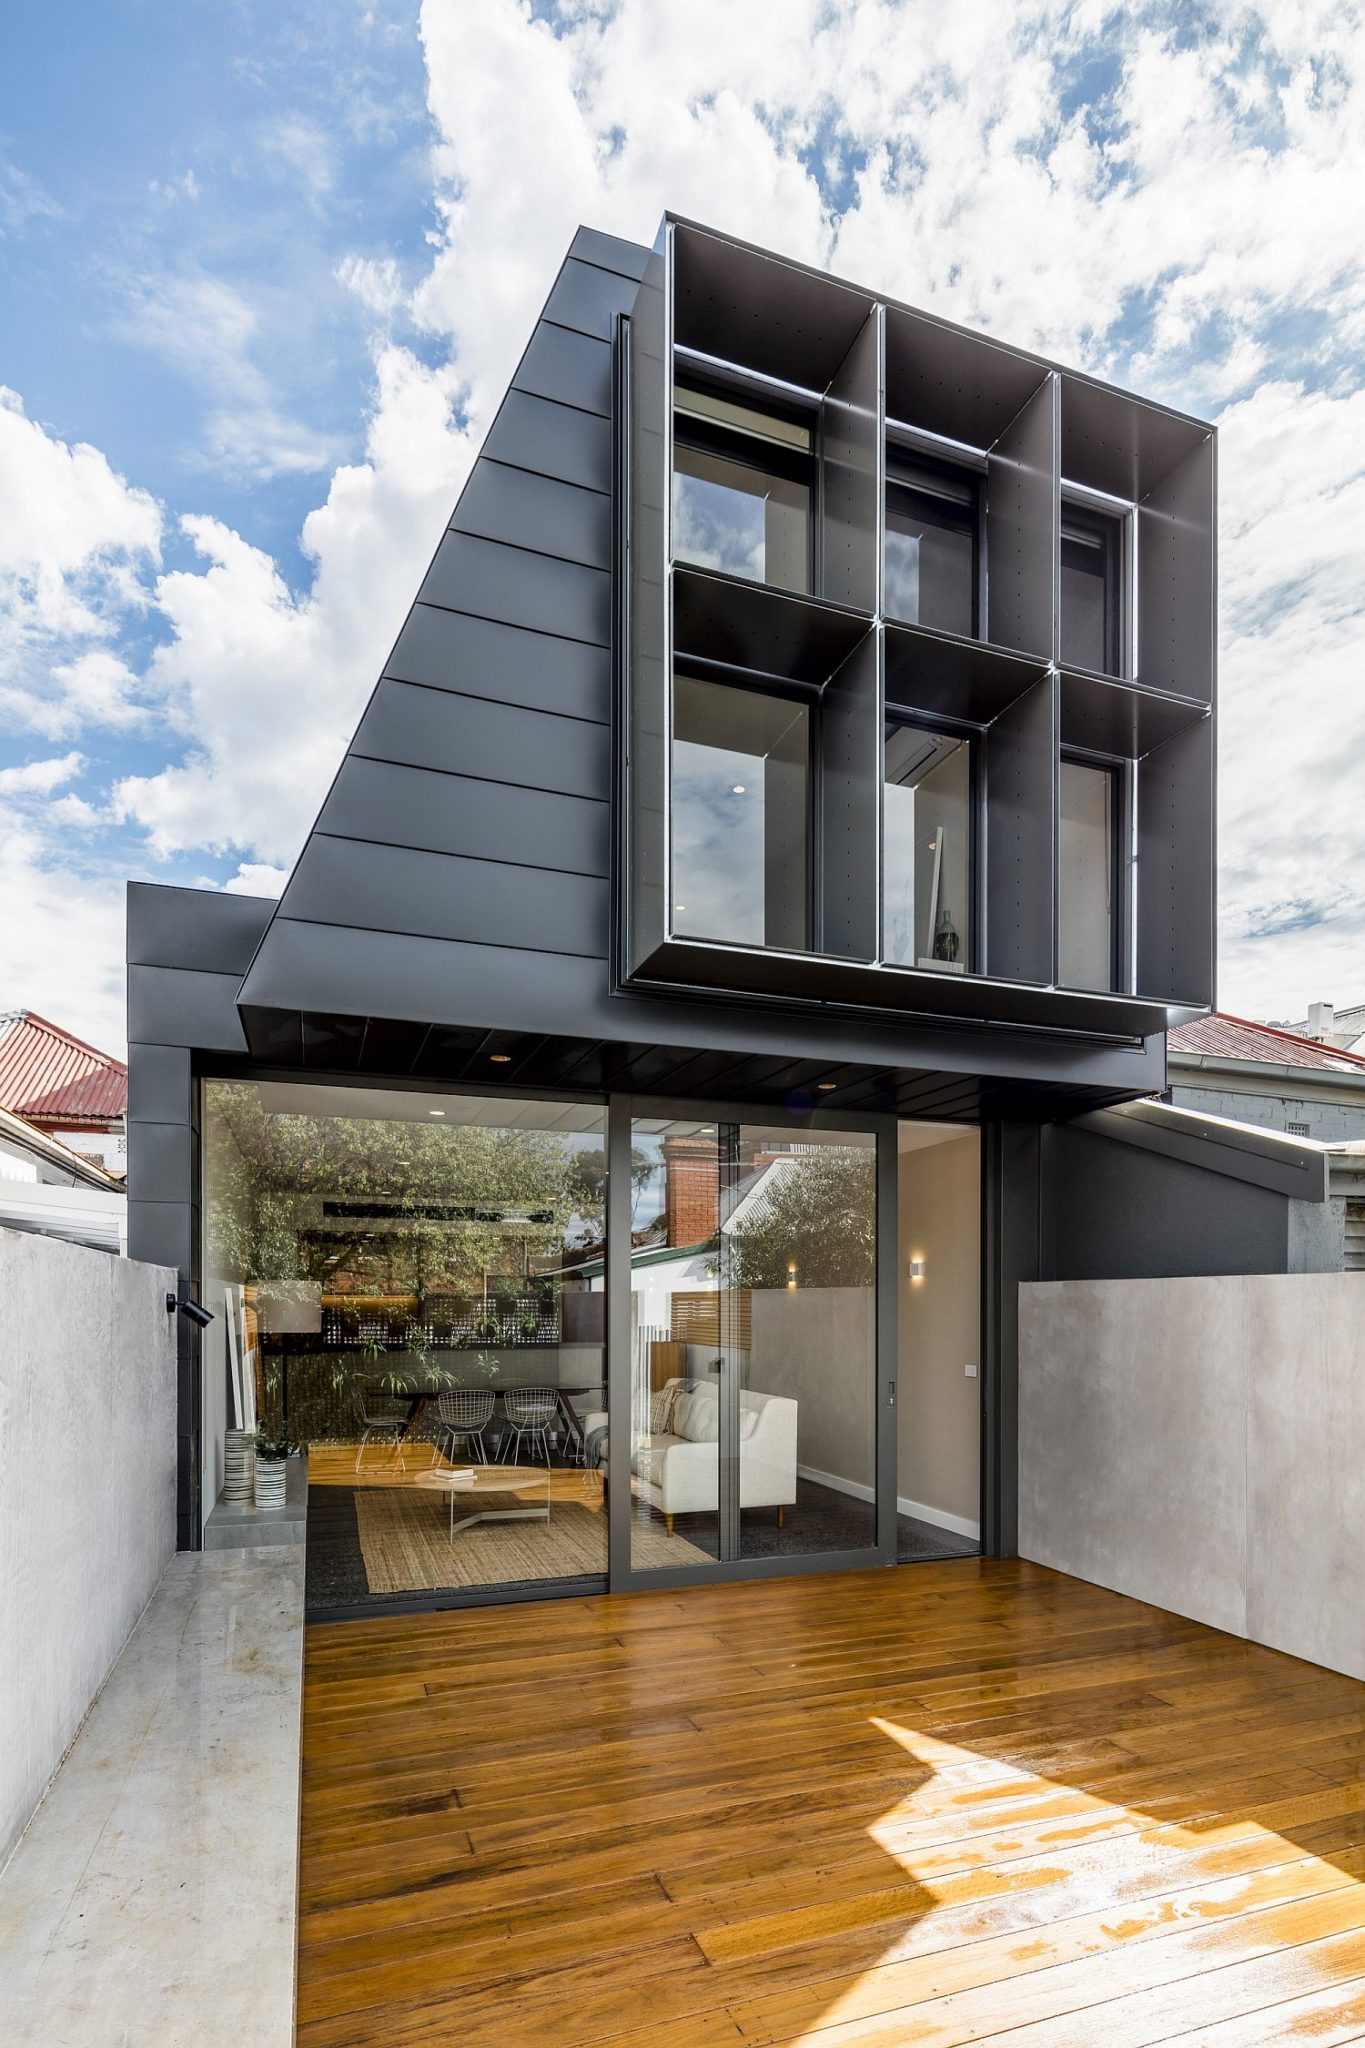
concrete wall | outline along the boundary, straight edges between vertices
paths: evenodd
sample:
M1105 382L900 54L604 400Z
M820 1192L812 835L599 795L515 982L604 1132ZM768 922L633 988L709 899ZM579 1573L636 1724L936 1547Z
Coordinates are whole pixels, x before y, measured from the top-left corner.
M903 1511L967 1535L980 1534L981 1322L980 1145L976 1131L966 1131L945 1141L901 1153L899 1160L898 1491ZM924 1259L924 1277L912 1281L907 1270L911 1258ZM968 1364L977 1367L977 1376L966 1375Z
M1359 1592L1365 1543L1365 1280L1353 1274L1278 1275L1030 1284L1020 1287L1019 1549L1022 1556L1276 1648L1365 1679L1365 1603Z
M163 1304L175 1272L30 1234L0 1230L0 1864L7 1858L145 1606L175 1548L176 1404L175 1324Z

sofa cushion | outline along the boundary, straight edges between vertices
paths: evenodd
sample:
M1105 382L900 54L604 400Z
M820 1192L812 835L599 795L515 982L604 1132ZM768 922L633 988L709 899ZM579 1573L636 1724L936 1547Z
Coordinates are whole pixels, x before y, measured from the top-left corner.
M719 1409L717 1393L712 1387L698 1386L689 1389L676 1401L673 1412L673 1428L676 1434L691 1442L716 1442L719 1435Z
M671 1432L673 1425L673 1410L685 1383L678 1379L672 1379L652 1395L650 1407L650 1434L661 1434Z
M644 1439L639 1443L632 1457L632 1472L643 1482L656 1488L662 1485L664 1458L669 1449L685 1440L671 1433L661 1433Z

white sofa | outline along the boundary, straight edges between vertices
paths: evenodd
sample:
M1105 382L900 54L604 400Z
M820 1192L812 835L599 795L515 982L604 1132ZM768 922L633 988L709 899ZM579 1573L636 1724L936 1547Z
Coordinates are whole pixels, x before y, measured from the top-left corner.
M671 1535L675 1515L717 1510L718 1501L719 1384L711 1381L672 1379L662 1391L671 1413L671 1429L640 1437L631 1456L635 1494L664 1515ZM776 1507L780 1515L796 1498L797 1432L798 1403L793 1399L740 1389L740 1507ZM605 1414L584 1417L585 1431L606 1427Z

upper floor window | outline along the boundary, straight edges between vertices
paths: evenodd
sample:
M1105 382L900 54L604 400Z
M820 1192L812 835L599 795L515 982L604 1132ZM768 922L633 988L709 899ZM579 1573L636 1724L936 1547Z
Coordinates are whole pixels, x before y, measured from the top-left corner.
M972 859L973 804L971 742L898 718L887 722L884 744L884 876L883 949L886 960L908 966L966 973L971 965L973 864Z
M810 941L811 718L807 704L780 695L679 673L674 678L671 797L672 927L681 936L806 951Z
M1060 767L1060 818L1058 856L1058 974L1063 987L1104 992L1120 987L1117 890L1120 802L1118 771L1112 767L1063 758Z
M1123 525L1119 519L1062 501L1060 597L1061 605L1061 656L1063 664L1114 676L1123 673L1122 646L1123 589Z
M813 513L815 458L810 422L758 408L702 385L678 383L675 393L674 428L673 559L808 594L813 586Z
M897 619L973 638L978 632L980 492L979 480L969 471L913 458L892 448L888 451L883 611Z

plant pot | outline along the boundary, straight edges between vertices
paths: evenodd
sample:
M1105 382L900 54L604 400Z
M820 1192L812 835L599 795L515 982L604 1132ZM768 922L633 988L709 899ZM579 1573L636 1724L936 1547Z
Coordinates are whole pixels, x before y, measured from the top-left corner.
M242 1429L227 1429L224 1442L224 1482L222 1498L226 1505L249 1506L254 1498L254 1480L256 1464L255 1432Z
M266 1459L258 1456L255 1469L255 1503L258 1509L282 1509L286 1502L287 1459Z

